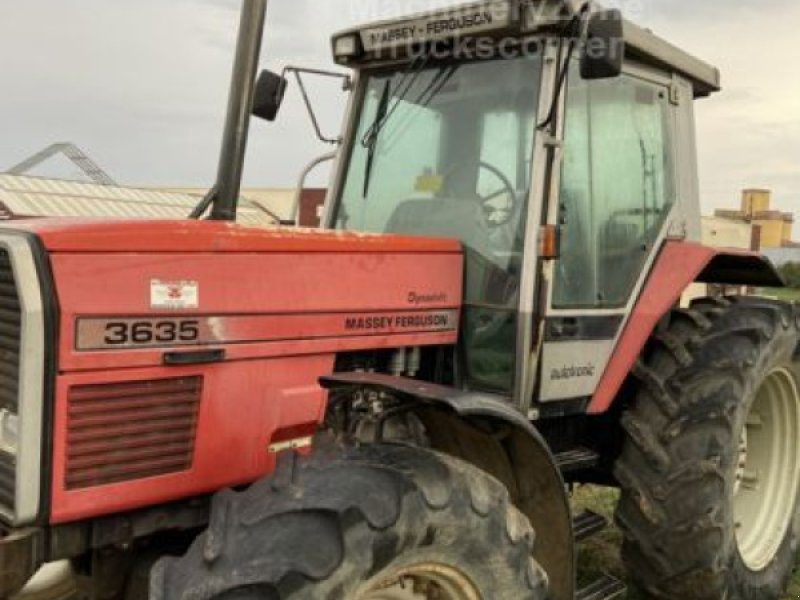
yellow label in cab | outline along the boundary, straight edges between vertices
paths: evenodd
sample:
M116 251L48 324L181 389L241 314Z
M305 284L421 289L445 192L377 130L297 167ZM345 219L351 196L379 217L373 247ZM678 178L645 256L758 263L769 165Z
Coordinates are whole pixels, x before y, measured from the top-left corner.
M431 175L423 175L417 178L414 191L422 193L434 193L438 192L442 189L444 182L444 178L437 175Z

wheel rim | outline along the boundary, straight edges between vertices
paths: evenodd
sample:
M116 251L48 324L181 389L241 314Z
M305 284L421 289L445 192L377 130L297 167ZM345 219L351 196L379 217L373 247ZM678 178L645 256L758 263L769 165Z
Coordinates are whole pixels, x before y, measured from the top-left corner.
M423 563L415 566L395 570L387 576L383 576L358 596L358 600L481 600L481 596L475 587L464 574L457 570L447 566L434 563Z
M71 565L67 560L61 562L44 565L21 592L11 598L11 600L72 600L77 597L77 585Z
M734 513L737 541L741 557L749 569L756 572L764 570L777 555L793 520L800 478L800 395L794 376L786 369L781 368L771 372L762 385L748 415L742 437L734 493Z

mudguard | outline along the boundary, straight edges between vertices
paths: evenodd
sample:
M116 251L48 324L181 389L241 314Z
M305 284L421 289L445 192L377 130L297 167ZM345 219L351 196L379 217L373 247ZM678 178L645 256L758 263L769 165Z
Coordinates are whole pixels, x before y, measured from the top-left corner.
M576 565L571 511L563 478L548 444L532 423L500 396L463 390L400 377L371 373L345 373L322 377L319 382L326 389L339 393L368 389L387 393L398 400L416 404L414 412L425 425L434 448L472 463L496 476L508 485L518 507L531 521L537 535L536 557L547 573L550 580L553 600L574 600ZM505 466L513 471L510 482L487 456L500 449L504 452L507 459ZM505 430L502 446L486 431Z
M784 283L780 275L770 261L757 253L744 250L713 248L694 243L670 241L665 244L654 266L588 409L589 414L598 415L609 410L660 320L679 303L680 299L690 284L698 283L768 287L783 287Z

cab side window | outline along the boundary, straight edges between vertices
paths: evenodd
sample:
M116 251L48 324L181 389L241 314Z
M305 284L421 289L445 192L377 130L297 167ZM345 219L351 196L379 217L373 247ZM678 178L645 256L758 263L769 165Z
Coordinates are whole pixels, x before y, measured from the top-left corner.
M587 82L573 69L568 92L564 154L559 217L563 233L561 258L557 261L553 304L557 308L611 308L625 306L675 202L676 186L668 88L626 75L615 79Z

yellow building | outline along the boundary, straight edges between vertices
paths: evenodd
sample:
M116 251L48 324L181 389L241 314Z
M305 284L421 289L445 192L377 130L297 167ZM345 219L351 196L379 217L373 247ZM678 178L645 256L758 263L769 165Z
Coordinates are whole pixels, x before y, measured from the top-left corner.
M749 189L742 192L742 212L748 219L752 220L754 216L758 213L766 212L770 210L771 200L771 191L760 189Z
M784 241L784 245L794 245L793 236L793 230L794 220L791 215L785 215L785 219L784 222L784 226L782 238Z
M749 189L742 192L741 210L717 210L716 217L738 222L749 223L756 227L758 232L756 237L760 239L760 249L780 248L792 245L794 215L790 213L785 213L771 209L771 191L762 189Z
M789 245L792 239L793 216L775 211L768 211L766 212L756 213L755 218L752 220L753 224L761 228L761 247L766 249L769 248L780 248Z

